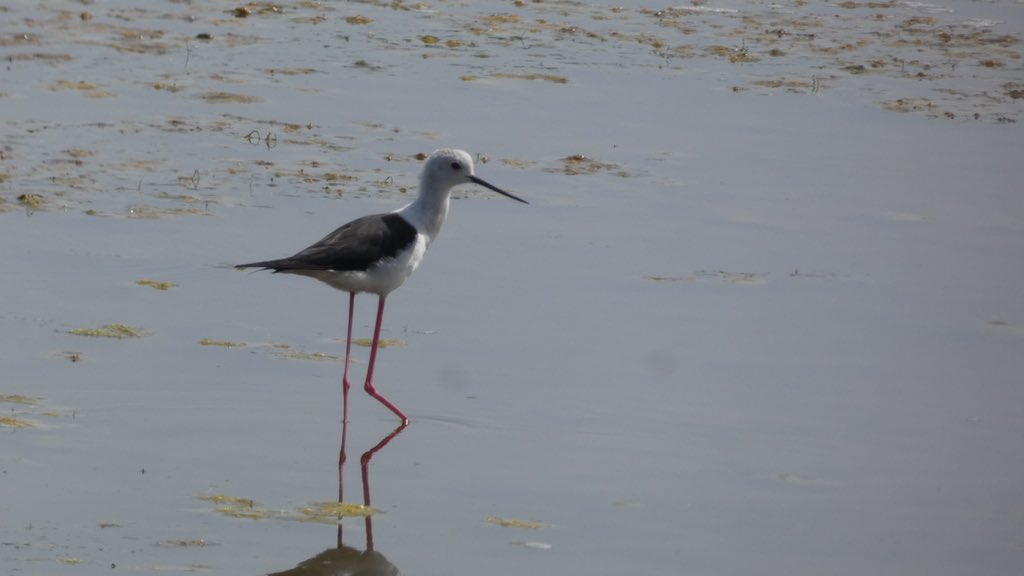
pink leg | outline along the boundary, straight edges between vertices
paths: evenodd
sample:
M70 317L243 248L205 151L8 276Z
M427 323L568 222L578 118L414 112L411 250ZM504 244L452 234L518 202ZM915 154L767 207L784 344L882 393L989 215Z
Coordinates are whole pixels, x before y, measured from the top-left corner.
M347 411L348 392L350 388L350 383L348 375L351 348L354 307L355 292L350 292L346 344L346 351L343 378L343 422L348 422Z
M400 434L408 424L404 422L375 446L363 454L360 459L361 465L364 505L371 507L369 473L369 465L371 460L375 453L384 448L389 442ZM373 551L373 545L372 516L367 514L365 522L366 539L367 543L366 548L367 551Z
M339 455L338 498L338 503L344 503L344 466L346 462L346 449L347 427L347 422L343 420L342 427L341 446ZM341 549L343 540L343 528L341 516L339 512L337 531L337 547Z
M376 399L389 409L400 418L403 424L407 424L409 420L405 414L376 390L373 384L373 375L378 348L386 295L380 296L375 329L372 343L367 376L364 388L367 393Z

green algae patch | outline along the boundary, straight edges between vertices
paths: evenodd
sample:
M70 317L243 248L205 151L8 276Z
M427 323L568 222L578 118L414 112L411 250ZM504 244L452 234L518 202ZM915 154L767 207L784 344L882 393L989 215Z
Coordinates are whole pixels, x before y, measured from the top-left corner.
M408 344L406 341L399 339L380 339L378 344L380 348L387 348L392 347L399 348L404 347ZM351 343L358 346L367 347L372 347L372 338L353 338Z
M96 337L119 339L139 338L147 334L143 329L123 324L117 323L107 325L97 328L82 328L70 330L68 333L79 336Z
M35 426L32 423L26 420L11 416L0 416L0 427L12 428L16 429L31 428Z
M211 91L199 95L198 98L207 102L216 104L229 103L245 104L262 102L263 98L256 96L240 94L223 91Z
M696 280L696 278L692 276L676 276L654 275L650 275L643 277L646 279L651 281L660 282L692 282Z
M268 509L252 499L222 494L196 496L196 499L215 504L214 512L229 517L256 520L275 520L338 525L345 518L365 518L380 513L380 510L367 505L334 501L314 502L304 506L294 508L290 511L283 509Z
M157 207L142 205L136 205L128 208L125 215L129 218L136 219L158 219L167 216L185 216L208 215L208 211L200 207L193 206L179 207Z
M51 91L65 91L69 90L76 91L88 97L95 98L105 98L114 96L114 94L108 91L102 89L95 84L83 81L59 80L49 86Z
M530 73L497 73L492 76L497 79L527 80L534 81L544 81L559 84L568 84L568 78L559 75Z
M540 81L544 81L557 84L569 84L568 78L564 76L549 74L527 73L495 73L488 77L500 80L517 80ZM459 78L466 82L472 82L481 80L480 77L473 75L464 75Z
M309 522L336 525L345 517L368 517L380 512L379 510L367 505L341 502L328 501L312 503L308 506L300 508L288 519L304 522Z
M273 514L268 510L256 507L250 508L237 505L229 505L216 508L216 512L228 517L246 519L260 520L269 518Z
M700 270L695 274L698 279L718 280L734 284L747 285L757 285L764 284L767 280L767 275L753 272L733 272L721 270L711 270L713 271Z
M535 521L512 519L505 519L492 516L485 519L486 523L502 527L528 529L534 530L546 528L550 528L550 525L545 523Z
M629 175L626 171L622 170L619 165L612 163L602 162L586 156L582 154L574 154L560 159L562 166L559 168L545 168L546 172L559 173L572 176L577 175L603 173L608 173L616 176L625 177Z
M39 408L39 405L44 399L15 394L0 394L0 405L8 405L2 409L0 417L0 428L21 429L45 429L49 427L45 422L40 422L39 418L60 418L68 415L56 410ZM70 415L74 418L73 411Z
M47 203L42 195L34 193L24 193L16 197L19 204L31 209L39 209L44 207Z
M158 290L165 291L178 286L176 283L163 281L159 281L148 279L142 279L135 282L137 285L150 287Z
M272 512L258 505L253 499L239 497L221 494L197 496L197 499L213 503L218 505L215 511L222 515L235 518L254 519L265 519L272 516Z
M16 394L0 394L0 403L8 403L28 405L34 405L38 403L38 399Z
M304 352L288 349L278 349L278 356L288 359L297 360L324 361L337 361L341 359L337 356L319 352Z
M216 504L220 504L243 505L251 508L255 506L255 501L251 499L221 494L214 494L210 495L197 496L196 499L209 502Z
M237 348L244 347L247 345L245 343L241 343L224 340L213 340L208 338L204 338L198 342L199 344L205 346L216 346L230 348Z

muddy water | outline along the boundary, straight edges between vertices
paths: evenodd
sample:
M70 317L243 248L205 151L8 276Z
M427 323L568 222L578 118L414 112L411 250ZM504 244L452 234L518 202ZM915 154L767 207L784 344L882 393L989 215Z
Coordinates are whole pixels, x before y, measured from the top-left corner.
M775 4L731 2L669 6L557 2L409 3L14 3L0 8L0 366L0 571L6 574L196 572L252 575L312 566L424 574L714 574L1013 573L1020 564L1022 401L1022 267L1020 4L1016 3L807 2ZM339 484L341 361L345 297L307 279L234 272L229 264L290 254L352 217L397 208L415 194L418 153L453 145L478 153L480 175L532 201L526 207L472 188L458 190L447 227L415 277L389 300L376 384L414 419L405 430L369 397L353 395ZM375 302L364 295L356 312L358 336L369 337ZM365 367L366 349L358 346L357 378Z

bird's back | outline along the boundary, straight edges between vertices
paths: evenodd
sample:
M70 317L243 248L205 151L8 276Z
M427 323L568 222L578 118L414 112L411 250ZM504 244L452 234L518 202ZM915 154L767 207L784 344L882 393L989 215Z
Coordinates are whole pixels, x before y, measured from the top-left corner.
M394 257L416 241L417 229L396 213L389 213L364 216L343 225L314 244L287 258L238 265L237 268L261 268L281 272L318 271L328 270L339 271L365 271L380 261Z

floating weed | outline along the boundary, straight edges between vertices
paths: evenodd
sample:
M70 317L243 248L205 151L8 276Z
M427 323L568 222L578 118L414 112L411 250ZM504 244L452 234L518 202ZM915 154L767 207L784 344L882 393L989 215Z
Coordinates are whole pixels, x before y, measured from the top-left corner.
M155 159L126 159L121 161L104 163L104 166L113 171L120 171L139 170L149 172L156 172L164 163L164 161Z
M139 338L147 334L143 329L119 323L103 325L102 327L96 328L83 328L70 330L68 333L79 336L98 337L118 339Z
M518 15L510 14L493 14L481 18L482 23L490 27L497 27L503 24L518 23L522 20Z
M216 504L221 504L240 505L252 508L255 507L255 501L252 499L233 496L218 493L210 495L197 496L196 499L209 502Z
M397 348L404 347L408 344L405 340L397 339L380 339L378 344L380 348L396 347ZM353 338L351 343L358 346L367 347L372 347L372 338Z
M95 152L93 151L81 148L71 148L63 150L64 153L73 158L78 159L90 157L95 156Z
M160 281L153 280L147 279L142 279L135 282L138 286L147 286L158 290L165 291L178 286L178 285L172 282Z
M899 99L883 101L880 103L888 110L896 112L924 112L930 115L937 115L933 113L937 108L936 103L926 98L899 98Z
M127 217L141 219L157 219L167 216L185 216L206 215L210 214L205 210L197 207L164 207L142 206L132 206L128 208Z
M35 209L39 209L45 206L47 202L42 195L34 193L23 193L16 197L18 203L28 208Z
M247 345L245 343L241 343L223 340L213 340L208 338L204 338L198 342L199 344L205 346L216 346L230 348L237 348L244 347Z
M384 68L381 66L371 64L365 60L360 59L353 62L352 67L357 68L361 68L369 70L376 71Z
M76 557L65 557L57 559L64 564L75 565L84 563L84 560Z
M358 177L353 175L329 172L323 174L322 179L328 182L348 182L357 181Z
M319 352L304 352L293 350L287 348L278 348L277 356L284 358L294 360L323 361L337 361L341 359L337 356Z
M328 501L312 503L308 506L297 509L296 514L286 517L289 519L304 522L310 522L334 525L338 524L345 517L368 517L381 511L372 507L361 504Z
M203 547L214 546L218 545L214 543L201 538L193 539L187 540L183 539L175 540L167 540L159 542L158 546L165 548L182 548Z
M1012 123L1022 114L1019 105L1007 110L1004 105L1019 98L993 88L1012 79L1021 58L1019 33L997 33L1004 23L935 10L925 3L894 0L842 0L815 3L795 0L793 11L722 8L697 0L678 6L629 10L619 6L563 11L537 0L512 0L507 8L514 13L490 13L459 17L438 12L438 17L449 19L447 29L475 35L473 41L417 34L391 46L398 49L481 47L481 58L492 49L516 49L530 45L556 46L560 41L578 43L585 50L601 44L600 53L623 56L610 65L678 68L678 59L708 58L742 64L750 74L757 70L757 58L772 59L770 75L786 65L785 74L797 74L794 68L838 71L840 82L855 74L863 81L847 86L864 86L868 94L882 103L921 97L908 82L876 92L865 83L868 76L941 80L951 78L987 82L967 97L933 96L939 109L894 105L898 111L921 112L934 117L979 117L982 111L995 123ZM56 65L84 56L28 51L50 44L42 27L52 23L59 33L83 44L109 47L126 54L166 54L180 49L179 41L157 27L132 27L102 22L89 11L67 11L51 21L32 21L33 32L11 34L0 39L0 46L18 47L27 52L8 54L8 60L35 60ZM290 22L318 25L326 21L323 1L304 0L288 5L259 0L245 0L212 9L227 16L207 21L221 26L233 20L297 12ZM87 82L65 81L52 87L101 96L114 89ZM225 33L216 37L228 47L253 45L265 40L253 34ZM394 12L418 12L428 8L423 2L373 2L367 4L390 7ZM341 18L351 27L376 24L372 17L356 13ZM838 56L857 53L864 68L852 68ZM637 18L650 18L652 26L641 26L643 33L631 33ZM124 21L145 19L142 11L118 13ZM83 31L67 27L72 18L88 23ZM377 70L369 56L355 65ZM195 41L214 39L209 32L192 35ZM559 63L577 65L563 57ZM465 81L480 80L474 76L464 76ZM285 68L271 74L290 74ZM777 86L797 91L801 87ZM157 89L177 88L172 84ZM758 78L746 78L741 85ZM600 29L587 29L588 23Z
M83 81L60 80L50 85L50 90L55 91L75 90L86 96L93 98L99 98L112 97L113 93L100 89L97 85Z
M525 169L530 167L535 163L527 160L507 159L502 159L501 162L504 165L509 167L521 169Z
M38 403L38 399L16 394L0 394L0 403L8 403L28 405L34 405Z
M646 279L657 282L691 282L695 280L695 277L691 276L670 276L651 275L643 277Z
M791 92L802 92L814 90L814 83L795 79L761 79L753 82L753 85L764 88L777 89L781 88Z
M558 84L567 84L569 81L567 77L558 75L531 73L494 73L490 78L502 80L518 80L541 81L545 81ZM470 75L463 75L459 78L466 82L473 82L481 80L480 76Z
M58 53L47 53L36 52L32 53L20 53L9 56L9 59L15 61L39 61L51 63L67 62L74 59L71 55Z
M729 57L729 61L732 63L751 63L758 62L760 59L750 54L746 48L741 48L734 51Z
M705 47L705 52L710 55L722 57L728 57L733 53L733 48L727 46L719 45L712 45Z
M843 275L831 272L803 271L795 268L789 275L790 278L805 279L841 279Z
M285 67L283 68L270 68L265 70L272 75L282 75L291 76L315 74L320 73L320 70L312 68L290 67Z
M528 529L534 530L552 527L550 524L534 521L514 519L506 519L492 516L485 519L486 523L502 527Z
M767 275L765 274L742 272L730 272L721 270L711 271L701 270L695 273L695 277L699 279L706 279L717 280L736 284L755 285L765 283Z
M623 171L619 170L619 166L612 163L606 163L598 161L581 154L574 154L561 159L562 168L545 169L549 172L559 172L569 175L592 174L600 172L610 172L615 175L624 176L628 175Z
M268 510L261 508L249 508L242 506L230 505L216 508L216 512L228 517L258 520L266 519L271 517L272 513Z
M198 98L210 103L218 104L225 103L230 103L245 104L262 102L263 98L256 96L240 94L223 91L211 91L199 95Z
M174 93L181 91L183 88L177 84L160 82L156 82L151 85L151 87L156 90L163 91Z
M213 503L218 505L215 509L216 512L225 516L236 518L255 519L265 519L271 517L272 513L268 510L260 506L252 499L220 494L197 496L197 499Z
M12 416L0 416L0 427L4 427L18 429L31 428L35 426L27 420Z
M23 416L27 415L33 417L58 418L69 415L52 409L41 409L37 407L41 401L40 399L16 394L0 394L0 403L19 405L3 411L5 415L0 416L0 428L21 429L47 427L47 424L40 424ZM72 412L70 416L74 417Z
M277 15L285 13L283 8L279 5L268 2L260 2L252 1L245 5L234 8L230 13L237 18L244 18L253 15Z
M198 500L209 502L215 505L214 511L227 517L257 520L270 519L338 525L344 517L367 517L380 513L380 510L367 505L332 501L316 502L296 508L291 512L283 510L271 510L260 505L252 499L220 494L196 496ZM210 544L203 541L185 540L183 544L175 544L180 541L170 541L169 546L204 546Z

